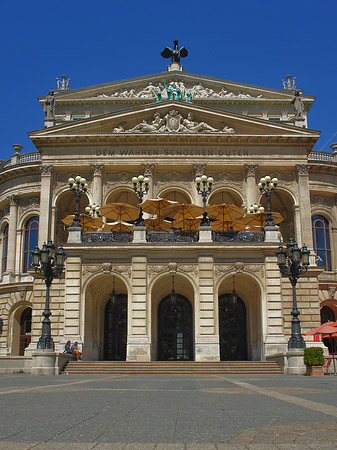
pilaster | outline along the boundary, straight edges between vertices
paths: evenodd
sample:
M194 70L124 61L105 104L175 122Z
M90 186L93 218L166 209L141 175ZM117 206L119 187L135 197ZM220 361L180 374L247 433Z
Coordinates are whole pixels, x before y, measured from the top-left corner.
M265 356L281 353L287 351L287 342L283 330L282 300L281 289L281 275L276 262L276 256L270 256L265 259L266 278L265 297L265 306L262 305L262 317L263 323L262 327L265 336L264 341L264 352Z
M152 313L147 306L147 256L134 256L132 259L132 283L131 302L129 299L128 310L128 325L127 348L127 361L151 361L151 350L150 345L151 339L147 324L148 323L147 316Z
M144 177L148 177L150 181L149 182L149 192L148 190L147 198L154 198L153 174L156 164L155 163L147 163L141 165L143 170L143 173Z
M298 236L298 243L300 247L305 243L309 249L313 249L312 233L311 218L310 197L309 184L309 179L308 175L309 165L304 164L302 165L297 165L296 167L298 174L299 205L301 221L301 236Z
M217 332L216 321L214 288L214 260L212 256L199 256L198 263L199 276L198 279L198 287L199 299L196 295L195 310L195 361L216 361L220 360L219 336Z
M7 267L6 271L4 275L4 280L7 276L9 282L14 280L15 267L16 245L17 219L18 215L18 198L16 195L12 195L7 198L10 204L9 215L8 241L7 254Z
M81 318L81 281L82 265L80 256L68 256L66 261L65 278L65 294L64 317L64 342L71 340L72 342L77 341L80 343L83 342L81 335L80 316Z
M44 242L48 242L50 235L50 219L51 197L51 178L53 166L44 165L40 166L41 174L40 202L39 232L38 244L40 249Z

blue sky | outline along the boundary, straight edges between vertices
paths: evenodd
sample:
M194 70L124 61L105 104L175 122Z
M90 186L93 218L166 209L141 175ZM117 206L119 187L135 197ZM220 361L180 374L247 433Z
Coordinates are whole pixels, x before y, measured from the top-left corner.
M309 116L309 127L323 132L314 149L328 151L330 143L337 142L337 122L336 118L337 90L336 28L337 0L306 0L282 2L259 0L214 1L202 2L188 0L183 2L133 1L128 2L73 0L55 2L35 0L31 1L14 0L3 3L0 26L2 68L0 72L1 94L1 115L0 126L1 148L0 158L7 160L13 152L12 144L24 145L23 153L36 150L27 135L28 131L42 128L44 114L36 98L56 87L55 78L65 74L71 78L70 87L76 88L165 71L168 62L159 55L162 49L176 39L189 50L189 56L183 61L184 71L245 83L278 89L282 88L281 79L290 74L297 77L297 87L303 89L305 94L317 96Z

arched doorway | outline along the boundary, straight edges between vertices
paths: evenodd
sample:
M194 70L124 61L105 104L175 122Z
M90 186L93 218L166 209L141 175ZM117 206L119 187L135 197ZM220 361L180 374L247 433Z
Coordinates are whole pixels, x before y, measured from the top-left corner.
M175 301L172 301L171 294L162 299L158 308L158 360L163 361L186 361L193 360L193 331L192 306L188 299L182 295L176 294Z
M21 315L20 320L20 330L19 351L19 355L23 357L25 350L29 345L31 341L31 331L32 313L32 309L28 307L28 308L24 309Z
M246 308L244 302L238 297L235 305L232 301L231 294L222 294L219 298L219 324L220 356L220 360L224 361L243 360L247 360L247 329Z
M120 294L116 296L115 302L111 297L106 304L104 316L104 360L126 361L127 327L127 296L124 294Z

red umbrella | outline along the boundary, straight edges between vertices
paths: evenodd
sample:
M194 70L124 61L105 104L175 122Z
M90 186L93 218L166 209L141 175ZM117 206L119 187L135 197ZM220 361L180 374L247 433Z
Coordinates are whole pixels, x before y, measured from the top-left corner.
M327 322L316 328L305 333L303 334L306 335L312 335L321 334L323 338L324 337L329 337L330 340L336 333L336 337L337 335L337 322ZM336 376L336 368L334 354L334 349L332 352L332 356L334 368L334 373Z

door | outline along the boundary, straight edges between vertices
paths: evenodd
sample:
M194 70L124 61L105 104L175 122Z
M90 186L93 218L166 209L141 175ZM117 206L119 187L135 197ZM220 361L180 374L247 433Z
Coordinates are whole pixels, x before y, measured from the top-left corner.
M224 294L219 297L219 323L220 345L220 359L223 361L247 360L247 337L246 314L246 308L244 303L238 296L236 305L231 302L231 294Z
M121 361L126 360L127 323L127 296L124 294L118 294L114 303L110 298L108 301L105 308L104 329L104 360L112 360Z
M164 298L160 303L158 310L158 359L162 361L186 361L193 360L193 332L192 309L191 304L187 298L177 294L173 302L170 295Z
M20 333L19 354L21 356L23 356L26 348L28 347L31 341L31 328L32 314L32 310L31 308L27 308L22 312L20 320Z

